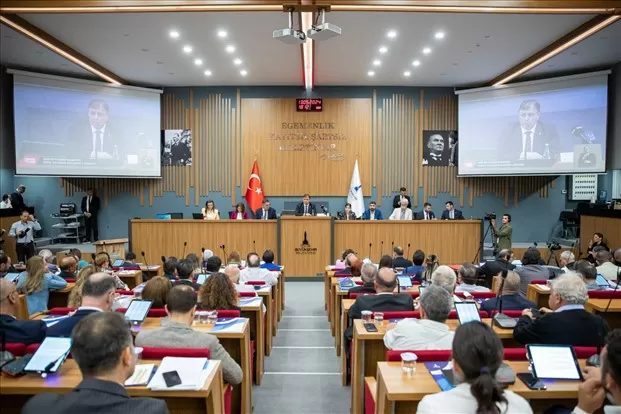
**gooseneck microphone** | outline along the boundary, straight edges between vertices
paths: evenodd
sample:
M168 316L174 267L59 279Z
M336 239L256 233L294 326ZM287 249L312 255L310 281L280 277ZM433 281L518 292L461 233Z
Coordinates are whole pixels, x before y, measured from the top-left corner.
M323 204L321 204L320 207L322 210L324 214L328 215L328 211L327 210Z
M161 257L161 260L163 264L166 262L166 258L163 254Z
M257 241L253 240L253 251L256 252L257 252L256 247L256 242Z
M183 251L182 254L181 259L185 258L185 252L187 244L187 241L184 241Z
M146 256L144 251L141 251L141 255L143 259L144 263L146 267L146 272L148 277L150 269L147 261ZM143 280L147 280L148 278L147 276L146 278L143 272Z
M408 243L407 246L407 252L406 256L409 260L410 254L410 245L412 244Z
M392 241L391 244L391 252L394 251L394 241Z
M225 265L229 264L228 263L228 256L226 252L225 245L223 244L219 246L223 251L225 260Z
M381 251L380 255L383 255L384 253L383 248L384 242L382 239L381 244Z
M368 257L372 262L371 256L371 252L372 244L370 241L369 246L369 252Z

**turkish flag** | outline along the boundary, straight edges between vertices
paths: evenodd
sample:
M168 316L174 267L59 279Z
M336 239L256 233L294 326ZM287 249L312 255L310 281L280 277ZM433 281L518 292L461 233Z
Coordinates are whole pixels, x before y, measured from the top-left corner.
M264 197L262 189L262 185L258 167L257 161L255 160L253 165L252 172L250 176L245 197L247 203L252 212L254 212L261 207Z

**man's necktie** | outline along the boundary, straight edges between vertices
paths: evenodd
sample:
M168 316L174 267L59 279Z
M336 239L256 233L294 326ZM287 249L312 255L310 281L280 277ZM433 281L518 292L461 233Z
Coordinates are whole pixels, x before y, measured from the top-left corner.
M263 210L263 219L266 220L267 220L267 211L265 210Z
M452 211L450 211L450 219L454 219L454 212Z
M305 205L305 209L304 214L308 214L308 205Z
M400 219L403 220L405 220L405 211L403 210L402 209Z
M532 131L527 131L525 132L526 136L526 152L533 152L533 148Z
M90 207L91 197L89 197L91 196L87 197L87 212L90 212Z
M427 211L426 213L425 211L425 220L429 220L428 215Z

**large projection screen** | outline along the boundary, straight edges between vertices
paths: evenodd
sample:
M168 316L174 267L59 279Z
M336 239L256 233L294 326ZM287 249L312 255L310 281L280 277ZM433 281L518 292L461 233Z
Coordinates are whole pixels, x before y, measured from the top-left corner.
M14 108L16 175L26 175L100 177L144 177L161 178L160 145L160 90L114 86L97 82L24 72L14 71Z
M500 87L458 91L459 107L458 175L465 176L551 175L605 172L606 147L608 71L521 83Z

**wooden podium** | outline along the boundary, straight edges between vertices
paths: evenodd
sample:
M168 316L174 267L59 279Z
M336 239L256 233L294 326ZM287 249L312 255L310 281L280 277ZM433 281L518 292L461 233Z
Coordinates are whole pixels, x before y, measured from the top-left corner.
M126 238L117 239L101 240L94 243L96 247L96 253L106 252L113 258L125 258L125 244L129 240Z
M316 276L317 273L322 273L325 268L326 263L331 263L331 229L332 221L330 217L312 217L280 216L280 251L281 265L285 266L288 277Z

